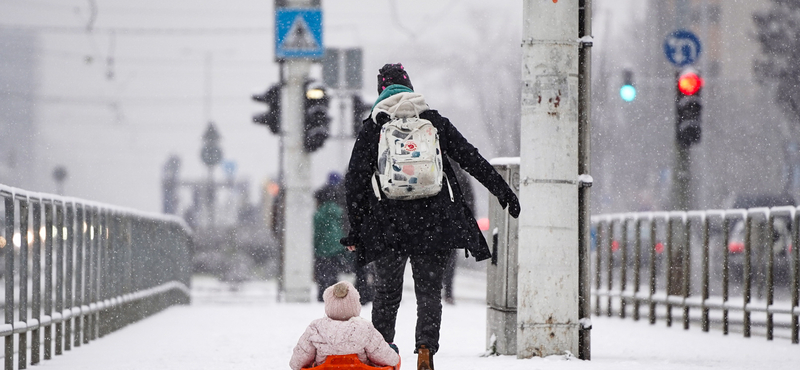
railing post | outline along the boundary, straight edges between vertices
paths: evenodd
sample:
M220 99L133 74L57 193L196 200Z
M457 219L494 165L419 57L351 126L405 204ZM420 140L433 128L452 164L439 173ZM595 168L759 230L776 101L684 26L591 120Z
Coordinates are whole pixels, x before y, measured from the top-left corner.
M686 299L690 296L691 288L690 280L691 254L691 222L687 214L682 223L684 236L681 251L682 281L683 311L683 326L685 330L689 330L689 320L690 308L686 303Z
M640 290L641 276L641 259L642 255L641 246L641 236L642 218L636 218L635 225L635 245L634 278L634 288L633 292L634 300L633 317L636 322L640 319L640 303L638 295Z
M98 337L98 328L99 306L103 300L101 295L102 289L102 278L101 274L105 267L102 266L104 250L105 220L104 215L104 211L101 207L97 207L95 212L97 228L95 245L94 249L93 276L93 294L92 301L95 305L96 309L91 316L91 340L96 340Z
M1 192L5 202L5 234L7 238L7 247L3 249L5 256L5 270L4 274L5 286L5 297L4 308L5 324L9 324L13 325L14 319L14 261L14 242L13 242L15 231L15 203L14 194L6 192ZM5 336L4 367L7 370L12 370L14 367L14 338L13 332Z
M666 325L671 328L672 320L672 305L669 301L669 297L672 291L673 283L673 245L674 239L673 235L674 231L674 222L672 216L668 214L667 219L668 226L666 238L666 265L665 263L666 280L665 291L667 300L666 309Z
M84 312L83 307L90 307L93 302L93 296L94 286L93 281L94 257L95 243L97 238L96 211L96 207L86 205L84 209L86 221L86 233L84 257L84 271L83 275L84 283L84 289L82 309L82 326L83 334L82 343L89 344L92 329L90 320L91 316L91 312Z
M64 342L64 350L67 351L71 350L73 333L72 327L73 317L75 314L74 309L74 281L75 277L74 270L74 252L77 227L82 227L82 225L78 226L75 219L76 215L76 208L74 203L66 203L66 224L67 236L65 252L66 259L64 271L65 271L65 311L70 310L69 318L64 320L65 333Z
M703 244L702 267L702 306L703 304L702 313L702 330L708 333L710 324L709 321L709 308L705 306L708 299L709 299L710 269L710 257L709 234L709 219L705 216L703 216Z
M96 300L99 304L112 297L107 295L108 285L108 264L109 260L108 256L109 242L109 213L107 209L101 209L99 214L100 226L100 236L98 242L98 257L96 274L97 288ZM101 337L101 333L104 325L103 321L103 315L108 308L104 308L103 310L99 310L94 314L95 328L93 332L93 339Z
M800 310L800 214L796 208L793 215L792 238L793 271L792 286L792 303L793 311ZM796 344L800 343L800 322L798 314L793 314L791 321L791 332L792 343Z
M29 208L27 196L23 196L17 195L19 204L19 220L21 241L20 246L19 281L19 294L18 321L27 323L28 309L28 260L29 240L28 236L29 230ZM27 362L28 332L22 332L18 334L18 368L23 369L27 368Z
M748 213L746 217L746 221L744 243L745 247L744 254L744 262L743 281L744 285L743 300L743 333L744 337L750 337L751 333L751 324L750 320L751 316L749 310L748 304L750 303L751 299L751 250L752 250L751 239L752 215Z
M729 275L730 271L729 266L729 247L728 247L730 240L730 220L726 214L723 218L723 249L722 294L723 308L722 312L723 316L722 315L723 334L728 336L729 330L729 311L726 307L729 297Z
M603 222L601 221L596 224L595 258L595 287L596 291L600 291L602 284L601 279L602 281L602 247L603 243L602 242L604 234L603 233ZM599 294L596 296L595 311L595 315L600 317L601 311L601 297Z
M41 205L42 199L32 200L33 222L33 239L32 262L32 270L31 274L32 280L32 285L31 318L36 320L37 324L41 322L41 260L42 238L41 234L42 228ZM31 364L36 364L40 362L40 331L39 326L31 332Z
M650 248L649 271L650 269L649 278L649 292L648 296L649 306L648 318L650 324L656 324L656 302L654 302L653 297L656 291L656 261L657 253L656 248L657 242L656 235L657 227L656 220L652 218L650 225L651 229L650 238Z
M621 252L620 286L620 318L626 318L626 300L624 296L627 286L627 276L628 254L629 240L627 231L628 229L628 219L624 216L621 220L621 233L622 233L620 246Z
M607 289L608 293L607 302L607 316L610 317L612 316L612 301L613 281L613 271L614 269L612 243L614 232L614 221L611 219L608 220L607 227L606 244L608 249L607 268Z
M64 315L64 288L65 284L64 275L65 251L65 240L69 234L68 228L64 226L64 213L65 204L60 201L55 201L56 211L56 235L58 235L57 242L55 246L56 283L55 284L56 293L55 300L55 310L63 319ZM60 356L63 352L64 340L64 321L56 323L55 334L55 354Z
M81 344L84 329L82 323L83 319L84 289L84 256L85 252L88 227L86 208L84 204L76 203L77 227L77 239L75 247L75 282L74 309L77 309L78 314L74 320L74 329L73 346L78 348Z
M44 329L44 359L48 360L52 358L52 331L53 309L53 240L60 232L56 233L56 228L53 217L53 203L51 199L44 202L45 208L45 260L44 283L44 313L51 318L50 323Z
M774 253L773 248L774 216L772 212L769 212L767 223L767 229L765 237L766 245L765 251L767 254L767 269L766 273L767 287L766 307L768 310L767 312L766 333L767 340L773 340L774 328L773 314L769 311L770 306L774 303Z

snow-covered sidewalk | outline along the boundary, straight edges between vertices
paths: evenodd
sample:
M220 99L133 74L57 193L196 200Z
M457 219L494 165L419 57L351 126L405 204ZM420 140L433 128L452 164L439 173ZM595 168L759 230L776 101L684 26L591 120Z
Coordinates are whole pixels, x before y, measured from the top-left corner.
M233 293L224 285L208 279L195 279L193 305L174 307L91 343L74 349L49 361L43 361L37 368L56 369L286 369L292 349L309 322L323 315L322 303L300 304L277 303L275 298L276 288L273 282L249 283ZM583 361L563 356L518 360L513 356L484 357L486 308L481 299L485 294L485 286L479 274L459 273L456 279L456 305L444 305L440 351L435 362L438 370L503 369L570 369L603 370L645 369L649 370L704 369L797 369L800 364L800 347L783 338L768 343L763 337L743 338L736 334L725 336L719 331L704 333L697 328L686 331L678 327L667 328L663 322L651 325L644 321L593 316L592 345L592 361ZM415 312L413 293L408 282L399 316L396 342L399 346L405 370L413 370L417 359L413 353ZM370 305L362 311L362 317L369 317Z

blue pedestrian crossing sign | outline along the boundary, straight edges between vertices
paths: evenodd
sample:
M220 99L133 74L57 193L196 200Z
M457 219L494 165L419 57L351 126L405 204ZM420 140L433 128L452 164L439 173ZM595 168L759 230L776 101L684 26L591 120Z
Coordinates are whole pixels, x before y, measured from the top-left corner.
M311 59L321 59L324 53L322 27L322 13L320 9L316 8L278 8L275 13L275 56L277 60L306 58Z
M664 51L667 58L674 66L681 67L693 64L698 60L701 50L701 45L697 36L692 32L685 30L677 30L668 35L664 42Z

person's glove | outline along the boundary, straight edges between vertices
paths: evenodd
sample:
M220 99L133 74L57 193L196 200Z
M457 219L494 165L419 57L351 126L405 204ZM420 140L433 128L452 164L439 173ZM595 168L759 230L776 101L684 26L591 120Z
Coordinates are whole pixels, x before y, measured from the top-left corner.
M395 352L399 354L399 349L396 344L392 343L388 343L389 347L395 351Z
M514 218L518 218L519 214L520 214L521 208L519 201L517 197L513 192L509 190L505 194L497 198L502 208L506 209L507 205L509 214Z

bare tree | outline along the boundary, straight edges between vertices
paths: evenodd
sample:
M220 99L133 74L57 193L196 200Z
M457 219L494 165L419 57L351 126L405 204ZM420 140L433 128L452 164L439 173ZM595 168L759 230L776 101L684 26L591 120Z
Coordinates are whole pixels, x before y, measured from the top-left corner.
M800 0L772 0L772 7L762 12L756 12L753 16L762 53L754 62L754 71L760 82L774 94L774 100L783 112L789 122L783 127L784 145L784 154L787 166L785 181L785 191L790 191L792 187L797 186L798 168L797 162L799 157L797 139L800 135L800 66L797 62L800 58Z

